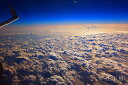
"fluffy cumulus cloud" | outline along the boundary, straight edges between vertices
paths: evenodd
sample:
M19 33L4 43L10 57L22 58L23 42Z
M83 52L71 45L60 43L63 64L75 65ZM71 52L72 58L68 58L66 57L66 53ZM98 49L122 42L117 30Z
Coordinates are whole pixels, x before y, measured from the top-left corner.
M7 36L1 38L0 45L5 44L4 46L11 41L12 43L13 47L11 51L6 48L1 48L0 50L0 54L2 54L2 58L1 56L0 59L4 59L3 65L4 73L10 80L8 80L14 83L15 82L19 82L28 85L30 84L39 85L86 85L90 84L91 85L95 84L102 85L107 85L111 84L116 85L125 85L128 81L128 68L127 64L128 60L127 55L128 48L126 44L122 44L122 43L126 43L128 39L127 38L128 34L95 34L97 35L75 36L62 37L52 38L43 38L41 37L33 38L33 35L25 35L26 36L20 39L16 35L12 35L8 36L8 41L5 40ZM18 47L21 49L17 49L17 43L21 43ZM11 40L17 40L14 42ZM120 36L121 38L117 40ZM19 36L23 36L24 35L19 35ZM27 42L22 42L25 41Z

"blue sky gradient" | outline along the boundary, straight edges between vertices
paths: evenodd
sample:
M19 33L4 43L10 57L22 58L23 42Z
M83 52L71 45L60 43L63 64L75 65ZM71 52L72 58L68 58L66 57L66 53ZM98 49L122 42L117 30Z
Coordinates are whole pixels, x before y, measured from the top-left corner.
M0 9L2 9L0 18L1 17L0 21L10 17L9 15L9 11L7 8L7 3L10 2L12 3L18 14L20 18L17 22L13 23L16 24L22 25L43 24L77 24L96 23L103 24L101 23L108 24L107 23L111 24L120 23L122 24L123 23L127 24L128 22L128 0L13 0L7 1L9 0L2 0L4 1L0 1L0 3L4 3L0 6L1 7ZM76 1L76 3L73 2ZM6 17L7 16L9 17Z

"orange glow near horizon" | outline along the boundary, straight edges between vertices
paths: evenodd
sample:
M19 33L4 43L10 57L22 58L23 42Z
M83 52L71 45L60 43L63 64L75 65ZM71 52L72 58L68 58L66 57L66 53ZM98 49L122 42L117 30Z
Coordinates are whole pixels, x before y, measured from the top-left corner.
M25 32L42 33L54 33L52 34L56 33L55 34L59 33L62 34L60 33L67 35L84 35L89 34L104 33L110 33L119 32L128 33L128 24L68 24L66 25L43 25L27 26L9 26L1 30L1 32L7 32L14 31L12 32L16 31L15 33L19 32L18 33L22 32L26 33ZM88 26L89 28L89 29L87 28ZM96 27L94 28L91 27Z

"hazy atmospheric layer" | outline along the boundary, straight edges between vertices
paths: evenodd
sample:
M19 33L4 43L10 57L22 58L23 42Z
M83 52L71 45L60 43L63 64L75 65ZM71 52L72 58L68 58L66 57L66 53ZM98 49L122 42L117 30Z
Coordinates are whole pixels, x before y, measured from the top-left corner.
M123 33L121 32L127 33L128 31L128 24L66 24L64 25L41 25L25 26L21 26L23 25L17 26L9 26L2 29L0 29L0 33L4 34L9 33L33 33L42 34L47 36L52 35L65 35L63 36L68 35L82 35L89 34L104 33L112 33L119 32Z

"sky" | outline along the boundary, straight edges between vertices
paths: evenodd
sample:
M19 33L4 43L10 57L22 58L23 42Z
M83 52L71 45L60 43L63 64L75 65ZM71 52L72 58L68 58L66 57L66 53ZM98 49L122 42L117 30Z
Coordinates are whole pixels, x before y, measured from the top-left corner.
M18 15L20 19L14 23L12 24L19 25L25 25L42 24L84 24L89 23L97 24L95 23L102 24L108 24L106 23L112 24L116 24L114 23L121 24L127 24L128 22L128 0L0 0L0 21L6 20L7 19L11 17L10 14L7 4L8 4L8 2L12 4Z

